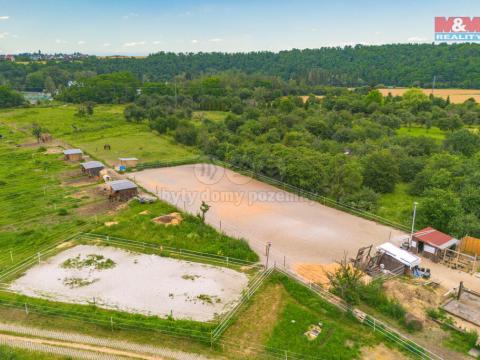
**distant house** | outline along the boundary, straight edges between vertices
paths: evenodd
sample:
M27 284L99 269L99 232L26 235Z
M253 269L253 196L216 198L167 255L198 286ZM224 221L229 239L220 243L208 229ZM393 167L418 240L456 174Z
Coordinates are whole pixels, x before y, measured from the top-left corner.
M427 227L413 234L411 243L410 250L419 254L436 262L441 259L446 249L450 249L454 250L459 242L459 240L451 236L437 230L431 227Z
M131 168L136 166L138 162L138 159L134 157L125 157L117 159L119 160L120 167L121 166L125 166L125 168Z
M14 55L6 55L5 58L6 62L7 61L15 62L15 58Z
M98 161L90 161L81 164L82 170L83 173L87 174L91 177L95 176L96 177L100 176L100 171L105 168L104 164Z
M110 193L109 195L110 199L115 200L125 201L130 199L138 194L138 189L136 184L128 180L117 180L107 183L110 189Z
M83 156L83 154L82 150L78 149L67 149L63 151L63 152L65 160L74 161L78 161L82 160Z

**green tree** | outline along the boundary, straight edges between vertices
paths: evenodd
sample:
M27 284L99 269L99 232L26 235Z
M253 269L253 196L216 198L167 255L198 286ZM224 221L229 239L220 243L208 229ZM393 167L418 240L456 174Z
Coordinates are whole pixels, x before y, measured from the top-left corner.
M384 193L394 192L395 185L399 179L399 168L396 160L387 149L386 150L378 151L366 156L363 162L363 177L365 186L370 188L377 192Z
M474 133L469 130L464 128L453 132L448 134L444 142L445 148L453 152L462 154L466 156L470 156L479 151L480 143L480 136Z
M0 86L0 108L14 107L18 106L23 105L25 101L22 95L16 91L12 90L5 86Z
M421 227L431 226L437 229L448 233L455 230L455 226L452 226L452 219L455 219L464 215L462 207L458 198L452 191L435 188L425 191L425 195L420 203L417 212L418 226Z

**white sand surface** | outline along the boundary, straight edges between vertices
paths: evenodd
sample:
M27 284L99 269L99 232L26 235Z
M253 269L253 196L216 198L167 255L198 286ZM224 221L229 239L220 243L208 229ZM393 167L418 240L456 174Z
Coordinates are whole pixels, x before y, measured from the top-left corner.
M118 248L83 245L79 245L50 258L45 262L34 266L10 285L10 289L25 295L69 303L90 304L94 303L100 307L163 317L171 315L177 319L189 319L201 321L213 320L216 314L222 314L232 307L238 300L242 291L248 285L248 279L245 274L230 269L158 256L135 253ZM80 260L91 254L100 255L115 262L115 267L98 270L94 266L78 268L66 268L62 266L65 261L80 256ZM72 287L64 283L66 278L84 280L88 285Z

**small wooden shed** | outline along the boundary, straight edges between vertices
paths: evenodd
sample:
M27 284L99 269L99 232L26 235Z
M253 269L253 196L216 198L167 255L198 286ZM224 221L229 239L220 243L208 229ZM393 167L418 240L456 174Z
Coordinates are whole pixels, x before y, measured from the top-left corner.
M125 168L131 168L136 167L136 166L138 163L138 159L134 157L122 157L118 159L119 161L119 165L121 166L125 166Z
M411 243L410 250L419 254L436 262L440 261L443 257L444 253L448 249L454 250L459 242L459 240L449 235L435 229L431 227L427 227L413 234Z
M417 256L392 244L387 242L377 247L377 249L380 254L378 262L379 265L383 265L384 269L392 272L398 274L405 274L410 275L414 268L420 265L421 259Z
M79 161L83 159L83 154L82 150L78 149L67 149L63 151L63 152L65 160L74 161Z
M88 175L91 177L96 177L100 176L100 171L105 168L104 164L98 161L90 161L81 164L82 170L83 173Z
M130 199L138 194L138 189L136 184L128 180L116 180L108 183L110 190L109 199L114 200L125 201Z

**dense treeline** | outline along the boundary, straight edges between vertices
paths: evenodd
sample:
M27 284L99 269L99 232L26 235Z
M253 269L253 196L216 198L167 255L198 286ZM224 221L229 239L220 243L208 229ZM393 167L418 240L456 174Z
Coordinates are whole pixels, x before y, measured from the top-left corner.
M207 154L280 180L364 210L376 212L379 195L393 192L399 183L408 184L409 193L421 198L418 214L418 226L430 225L459 236L467 234L480 236L480 136L477 129L480 124L480 107L472 99L460 105L450 104L448 100L426 96L419 90L411 89L402 97L383 96L376 90L361 88L354 91L343 89L325 89L326 96L322 99L311 96L306 101L296 96L273 96L275 90L261 91L244 88L245 83L234 89L229 87L221 88L222 81L216 77L193 81L176 96L169 95L169 90L141 95L133 105L126 106L125 114L128 121L148 121L151 128L161 133L169 133L180 143L199 147ZM235 99L224 121L211 121L207 116L200 122L191 116L193 110L205 109L204 95L222 102L224 98ZM397 135L398 129L419 126L427 129L437 127L447 132L445 140L438 141L428 136ZM404 214L405 224L411 216L409 212Z
M287 81L295 81L298 85L371 86L382 84L390 86L409 86L431 87L435 75L437 87L480 88L480 44L475 44L390 44L392 45L343 47L282 51L278 53L267 52L235 53L191 53L185 54L163 53L153 54L143 59L131 58L102 59L91 57L80 61L16 64L4 61L0 63L0 85L9 85L19 90L46 90L52 93L66 86L68 82L99 74L127 71L133 73L137 79L143 82L157 82L172 81L175 76L182 75L189 79L208 74L214 74L229 70L234 70L250 74L275 76Z
M0 108L15 107L24 104L24 99L22 95L16 91L13 90L5 86L0 86Z

